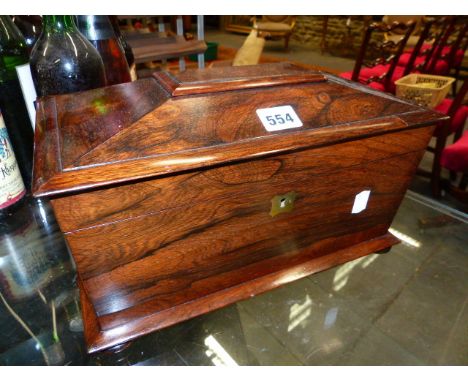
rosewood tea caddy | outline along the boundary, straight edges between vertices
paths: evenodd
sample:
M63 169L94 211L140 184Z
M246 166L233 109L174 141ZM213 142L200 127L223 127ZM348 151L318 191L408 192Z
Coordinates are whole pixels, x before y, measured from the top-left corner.
M432 134L433 125L445 118L438 113L336 77L289 64L281 63L254 66L189 70L177 75L159 71L150 78L81 93L42 98L38 104L35 144L33 195L50 197L57 218L77 266L86 341L90 352L101 350L271 289L297 279L373 252L384 250L399 242L387 231Z

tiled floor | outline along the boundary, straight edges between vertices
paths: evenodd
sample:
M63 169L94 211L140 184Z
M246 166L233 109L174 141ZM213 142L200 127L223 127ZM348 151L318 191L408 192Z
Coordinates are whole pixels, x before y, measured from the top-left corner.
M160 331L136 341L117 353L103 353L90 359L89 364L201 365L237 364L242 365L468 365L468 221L448 220L445 225L434 228L421 228L419 219L435 218L442 215L408 195L404 200L392 226L393 232L404 240L387 254L374 254L303 279L267 293Z

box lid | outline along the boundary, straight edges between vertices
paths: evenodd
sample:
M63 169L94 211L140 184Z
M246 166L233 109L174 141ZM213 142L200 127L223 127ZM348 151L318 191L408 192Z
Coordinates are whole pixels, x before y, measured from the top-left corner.
M150 78L79 93L42 98L38 101L33 179L33 192L35 196L41 196L80 191L91 188L225 163L250 159L315 146L321 146L397 130L433 124L446 118L440 114L389 95L327 74L311 71L289 63L250 66L188 70L177 75L160 71Z

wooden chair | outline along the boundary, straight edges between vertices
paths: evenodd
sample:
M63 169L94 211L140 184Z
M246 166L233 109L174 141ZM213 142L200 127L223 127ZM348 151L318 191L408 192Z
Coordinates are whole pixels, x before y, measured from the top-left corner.
M460 30L454 43L450 51L450 56L448 57L449 67L449 75L455 77L457 81L452 84L452 90L453 94L456 94L457 82L460 78L460 72L465 55L468 45L468 17L461 17L459 24Z
M408 39L415 27L416 21L410 21L406 23L401 23L395 22L389 25L382 23L373 23L367 27L360 49L358 53L353 71L340 74L340 77L360 82L378 90L389 92L394 92L395 87L394 82L394 76L399 58L402 53ZM376 32L388 33L392 32L403 35L397 42L391 40L383 41L371 40Z
M441 166L455 173L461 173L461 178L459 184L455 185L450 182L444 187L451 195L465 204L468 210L468 193L467 189L468 185L468 130L457 140L454 139L454 143L444 148L441 155Z
M419 168L417 174L431 178L430 179L432 193L435 198L440 198L441 194L441 156L447 142L449 136L454 135L454 142L461 136L468 114L468 106L466 106L465 98L468 91L468 79L466 79L461 88L454 99L446 99L434 109L445 114L450 117L448 120L438 125L433 134L435 141L435 146L428 146L426 151L433 153L434 157L431 171L429 172Z
M275 15L273 16L261 16L261 20L257 20L256 16L253 17L253 29L257 32L257 36L260 37L275 39L285 38L285 49L287 52L289 45L289 40L294 30L296 22L296 16L287 16Z
M405 68L403 75L406 75L412 72L422 72L427 73L427 67L433 55L433 54L447 30L455 21L455 17L451 16L443 16L445 17L429 18L424 19L419 39L414 47L406 50L400 57L397 66Z
M416 46L420 38L420 35L422 30L425 17L421 15L385 15L381 20L388 25L392 24L394 22L406 23L410 21L415 21L416 25L406 44L406 48ZM385 40L391 40L395 42L399 40L404 36L400 35L402 34L389 32L390 33L385 33Z
M427 64L423 69L423 72L431 74L444 75L448 75L451 70L457 70L461 65L466 47L466 37L468 29L467 17L454 17L435 48L434 52Z

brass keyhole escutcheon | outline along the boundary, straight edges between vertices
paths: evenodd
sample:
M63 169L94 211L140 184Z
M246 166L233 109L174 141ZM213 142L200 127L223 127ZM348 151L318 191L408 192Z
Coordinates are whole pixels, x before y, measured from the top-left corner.
M292 191L282 195L278 195L274 196L271 200L272 206L271 204L270 216L274 217L279 214L285 212L289 212L293 210L294 206L294 202L297 196L296 192Z

